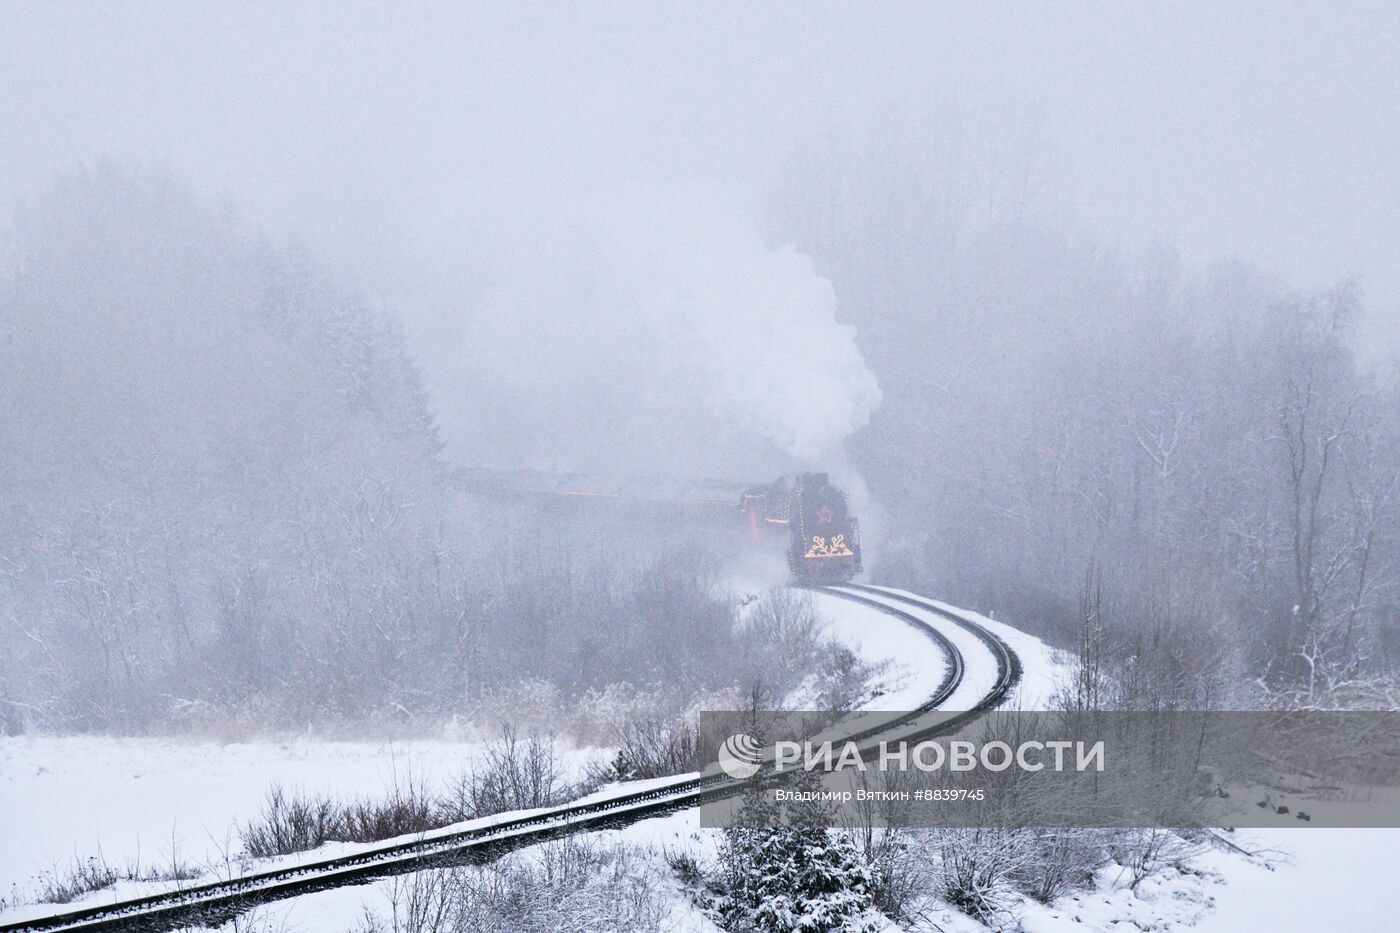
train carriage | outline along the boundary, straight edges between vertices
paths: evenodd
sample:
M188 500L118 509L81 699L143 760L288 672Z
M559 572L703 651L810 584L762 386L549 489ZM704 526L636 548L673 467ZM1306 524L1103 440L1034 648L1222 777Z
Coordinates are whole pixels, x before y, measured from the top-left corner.
M716 480L668 480L653 478L623 478L571 473L556 473L524 470L510 471L473 468L459 471L461 485L475 492L549 502L562 507L600 507L631 514L650 521L733 530L725 534L742 535L741 526L753 542L786 540L788 563L794 577L800 582L831 583L850 581L862 568L859 526L843 491L831 483L827 473L806 473L755 486ZM736 504L744 525L735 521Z

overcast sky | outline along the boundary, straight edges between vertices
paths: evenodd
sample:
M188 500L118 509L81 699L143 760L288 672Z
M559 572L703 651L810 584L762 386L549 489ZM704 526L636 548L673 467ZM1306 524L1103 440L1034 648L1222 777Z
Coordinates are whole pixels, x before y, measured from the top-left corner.
M1354 276L1363 283L1376 335L1400 332L1400 3L1362 3L947 5L695 4L694 8L500 3L401 9L399 4L4 3L0 9L0 203L8 207L65 167L105 155L158 160L231 201L276 236L292 231L409 310L442 304L441 282L489 261L489 243L520 216L541 214L590 190L635 179L713 183L732 189L736 200L757 199L795 145L870 109L937 101L997 120L1041 141L1070 199L1091 225L1125 248L1165 244L1195 263L1226 255L1247 259L1302 287ZM441 332L441 307L407 323L432 372L431 343Z

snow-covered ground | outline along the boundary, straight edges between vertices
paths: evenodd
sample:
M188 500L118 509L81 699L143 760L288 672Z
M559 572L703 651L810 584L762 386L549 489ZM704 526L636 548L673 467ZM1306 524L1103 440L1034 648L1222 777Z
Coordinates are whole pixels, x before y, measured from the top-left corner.
M260 810L270 785L343 799L383 795L387 788L413 780L438 790L467 770L482 746L458 741L360 742L328 741L310 738L229 744L146 738L20 736L0 739L0 898L17 886L22 894L37 874L99 853L114 868L139 860L143 865L170 866L172 857L196 867L221 863L239 851L236 824L252 819ZM565 749L565 765L577 773L599 751L595 749Z
M1048 708L1056 689L1068 675L1070 659L1066 653L1050 647L1040 639L1027 634L1012 626L983 615L934 600L929 600L935 605L980 625L1001 638L1022 662L1022 676L1012 696L1003 705L1004 709L1037 710Z
M1400 916L1400 887L1391 882L1395 857L1400 856L1400 830L1334 830L1306 828L1254 831L1235 840L1269 858L1251 859L1223 850L1212 850L1197 858L1188 873L1168 870L1143 882L1136 891L1128 889L1125 872L1114 866L1100 872L1095 890L1065 896L1049 906L1022 898L1014 904L1015 927L1023 933L1194 931L1198 933L1318 933L1325 930L1357 933L1395 929L1394 918ZM679 885L668 874L665 853L685 851L703 859L714 855L717 833L698 829L696 811L689 810L619 829L587 834L589 840L634 845L651 859L670 911L667 928L675 933L717 933L717 928L687 900ZM393 882L384 881L362 888L343 888L302 897L266 911L288 930L349 930L368 908L387 909ZM988 927L944 905L925 904L925 921L913 928L920 933L987 933ZM884 933L894 933L898 928L890 923Z
M1400 858L1400 830L1299 828L1248 831L1241 840L1250 851L1276 853L1272 869L1228 853L1213 852L1202 860L1204 867L1219 872L1223 883L1212 890L1216 908L1201 919L1200 933L1235 933L1242 930L1293 931L1379 931L1400 929L1400 885L1396 884L1396 865Z
M927 700L945 674L948 660L933 640L912 626L858 603L829 594L813 593L814 608L827 623L829 633L868 663L883 666L886 692L867 705L869 709L895 711L914 709Z
M719 929L696 909L672 875L667 859L667 852L687 851L701 856L713 855L716 832L698 829L698 810L691 809L639 822L623 828L583 834L583 839L605 845L624 845L636 847L638 857L657 878L656 890L669 911L664 928L670 933L720 933ZM395 884L394 879L385 879L365 885L336 888L302 896L260 909L259 913L271 929L295 930L307 933L340 933L354 929L364 920L367 911L388 915ZM233 933L232 924L222 929Z
M169 864L172 846L180 860L197 865L218 863L238 848L235 826L258 813L269 783L344 798L373 795L409 778L439 788L465 770L481 746L459 741L345 742L312 739L233 744L166 740L77 737L0 738L0 897L25 887L35 874L99 851L110 864ZM1029 933L1089 930L1195 929L1207 932L1391 929L1400 913L1400 886L1388 883L1400 846L1400 831L1306 829L1254 831L1238 840L1250 850L1270 850L1272 866L1228 852L1209 852L1186 874L1169 872L1130 891L1116 869L1101 873L1096 890L1064 898L1049 906L1024 901L1018 908L1020 928ZM872 705L879 709L906 709L919 704L942 677L948 661L931 640L903 622L848 601L818 594L816 603L836 636L869 662L886 665L887 692ZM714 933L715 927L691 906L666 866L666 852L712 853L717 834L699 829L697 811L691 810L588 836L598 841L636 846L650 862L670 911L669 927L682 933ZM311 894L263 909L274 927L308 932L351 930L369 909L386 910L394 882L386 881ZM1034 710L1047 702L1065 659L1038 640L992 619L963 613L1001 636L1021 657L1025 672L1013 706ZM971 691L986 678L986 648L937 615L927 614L964 651ZM954 911L934 905L927 930L980 931L985 927ZM566 765L579 770L598 750L569 750Z
M1112 865L1098 874L1095 890L1064 896L1048 906L1020 898L1013 908L1018 933L1057 933L1167 931L1192 931L1196 933L1369 933L1396 929L1400 910L1400 886L1393 884L1395 858L1400 855L1400 830L1339 830L1302 828L1253 831L1234 840L1268 857L1250 859L1225 849L1211 850L1193 859L1188 873L1169 869L1144 881L1135 892L1128 888L1124 870ZM987 927L954 910L932 904L927 923L915 928L922 933L986 933Z
M465 770L481 746L467 742L421 741L394 743L328 741L305 737L290 740L226 744L165 739L24 736L0 740L0 896L26 892L38 874L99 852L110 865L123 867L132 862L165 867L175 859L196 866L222 865L239 850L236 826L258 814L270 784L342 799L380 794L395 783L412 779L439 788ZM932 641L907 624L849 601L818 596L819 607L834 636L851 646L864 661L883 666L889 690L872 705L881 709L905 709L922 702L942 676L947 660ZM360 902L379 896L369 887L316 895L320 911L347 916L328 907L349 900L348 911L358 917ZM696 819L692 813L639 823L625 832L626 841L642 840ZM599 752L595 748L569 751L567 764L578 771ZM300 916L304 911L300 898L287 908ZM345 929L319 923L299 929Z
M221 860L237 848L236 824L251 819L261 808L270 784L341 799L382 794L389 786L411 780L439 788L465 771L482 745L464 741L350 742L310 738L236 743L144 738L19 736L0 738L0 889L2 893L39 873L100 851L109 864L122 866L138 858L146 864L169 865L172 848L178 859L198 866ZM831 597L817 597L834 636L851 645L862 660L887 667L887 681L897 686L877 701L877 709L903 709L922 701L941 677L946 662L936 645L911 627L853 603ZM597 749L568 749L566 765L576 773L601 752Z

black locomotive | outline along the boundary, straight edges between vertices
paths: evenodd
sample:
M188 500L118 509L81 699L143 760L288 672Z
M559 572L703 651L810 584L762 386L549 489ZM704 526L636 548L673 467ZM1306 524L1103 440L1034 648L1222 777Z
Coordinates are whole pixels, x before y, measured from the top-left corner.
M746 491L741 504L748 515L752 535L757 537L760 526L784 526L787 532L787 557L793 576L804 582L830 583L850 581L862 568L859 523L850 512L845 494L830 482L827 473L805 473Z

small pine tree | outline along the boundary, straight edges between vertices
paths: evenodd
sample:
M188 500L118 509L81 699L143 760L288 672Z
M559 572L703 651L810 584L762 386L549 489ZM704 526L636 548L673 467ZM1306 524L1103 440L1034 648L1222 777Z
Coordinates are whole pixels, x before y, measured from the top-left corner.
M727 830L720 854L724 897L719 904L720 921L729 930L762 933L814 933L857 928L860 917L872 904L873 878L861 852L846 835L826 828L832 813L821 801L799 801L782 811L758 791L747 797L736 826ZM821 789L817 776L802 775L793 785L800 792Z
M612 781L629 781L635 779L637 774L623 750L619 749L608 767L608 778Z

